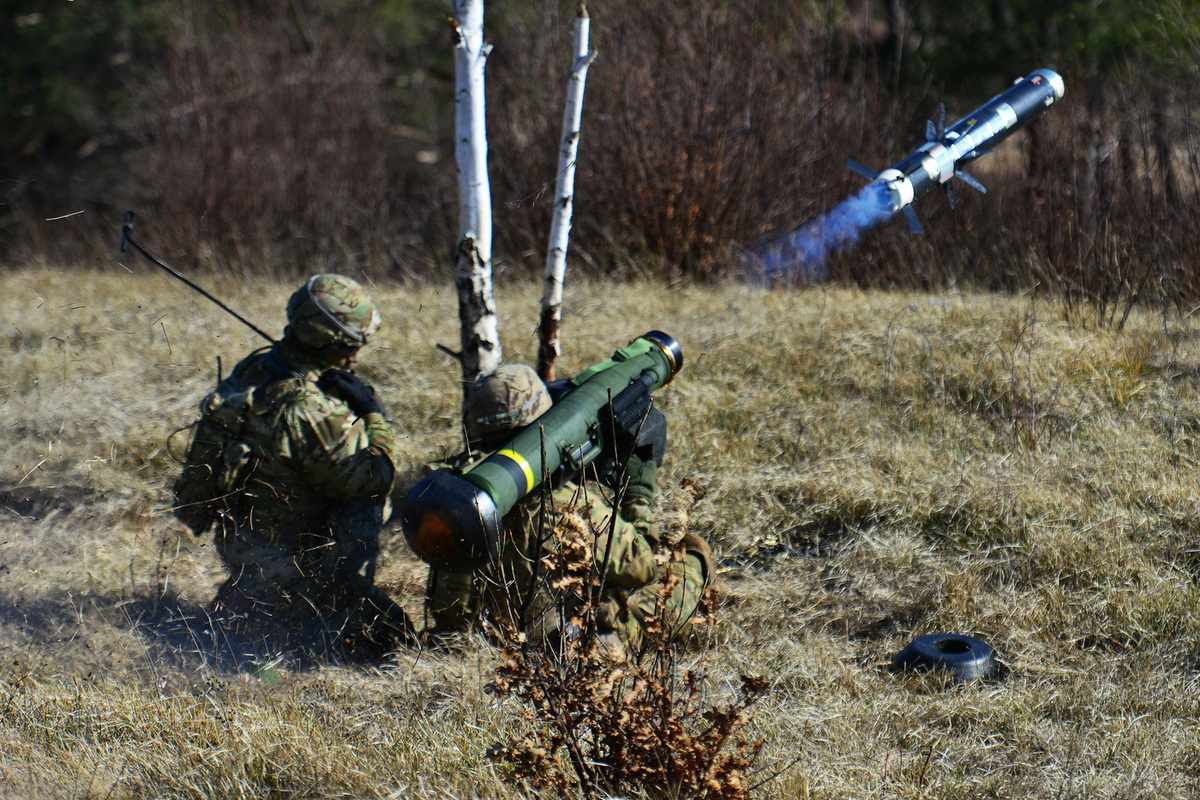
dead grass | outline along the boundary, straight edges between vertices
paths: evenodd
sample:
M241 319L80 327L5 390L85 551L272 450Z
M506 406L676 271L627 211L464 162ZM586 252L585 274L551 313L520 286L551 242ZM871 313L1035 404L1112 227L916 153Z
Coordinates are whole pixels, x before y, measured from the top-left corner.
M683 654L681 667L702 663L714 702L734 694L739 674L767 674L774 682L746 733L766 739L761 762L784 771L755 795L826 798L1189 797L1199 792L1200 557L1195 467L1200 454L1200 348L1189 321L1134 311L1120 334L1076 308L995 295L868 293L845 289L768 292L744 287L667 290L658 285L573 284L565 301L563 374L591 364L651 327L666 330L683 345L685 370L658 396L670 421L672 445L662 479L668 503L679 501L679 480L689 475L709 492L692 513L692 527L712 539L722 558L724 597L711 650ZM0 386L0 794L35 797L367 796L514 797L485 759L486 747L521 730L514 707L485 693L496 655L481 642L454 655L398 653L386 664L355 668L291 662L227 637L203 614L221 575L209 541L192 541L162 508L174 467L164 444L215 378L218 354L226 369L257 343L251 333L164 277L111 265L103 271L64 272L35 266L0 273L3 368ZM458 448L456 369L433 345L458 341L453 287L377 285L388 324L365 363L398 423L407 481L420 461ZM884 666L911 637L935 631L969 632L992 643L1008 667L1003 680L967 686L892 675ZM498 298L509 357L532 360L538 285L501 285ZM277 331L289 284L215 285L230 304L269 331ZM382 581L419 621L423 569L393 530Z

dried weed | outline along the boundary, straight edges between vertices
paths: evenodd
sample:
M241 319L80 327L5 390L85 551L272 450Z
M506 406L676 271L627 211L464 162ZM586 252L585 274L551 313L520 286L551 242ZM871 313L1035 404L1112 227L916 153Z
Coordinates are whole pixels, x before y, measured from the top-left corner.
M764 742L739 738L750 721L750 707L768 692L769 682L760 676L742 675L737 697L725 706L708 706L706 678L694 669L679 670L674 630L662 623L663 608L675 585L670 579L661 587L658 617L647 621L642 654L631 654L601 631L597 622L604 570L594 561L594 544L606 531L592 529L574 513L559 511L551 532L560 545L546 560L545 582L559 593L560 614L574 613L558 643L533 642L511 626L495 632L504 642L490 690L501 697L515 697L523 704L530 731L489 748L488 755L503 764L510 779L529 788L559 796L576 787L587 798L637 791L652 797L728 800L745 797L750 788L749 773ZM660 567L667 570L684 555L681 545L673 547L686 527L687 513L675 514ZM712 622L703 607L692 625ZM703 606L715 608L716 596L711 590Z
M750 797L1192 797L1200 786L1194 731L1200 723L1200 555L1195 467L1200 461L1200 341L1185 320L1134 308L1121 331L1044 300L960 293L935 296L836 289L796 292L580 283L567 286L564 375L597 362L649 327L664 329L682 343L686 368L657 396L671 424L671 447L659 479L667 507L682 505L684 476L706 490L687 523L715 544L723 583L708 650L677 652L673 699L687 700L686 672L707 675L705 706L736 704L742 675L767 675L772 686L736 738L763 742L760 763L784 765L779 778ZM481 639L457 654L398 653L377 666L294 665L248 648L262 669L214 657L222 640L203 613L222 577L210 542L192 540L164 511L175 464L158 452L170 431L190 420L217 373L258 344L238 324L158 275L110 262L104 271L11 270L0 274L0 347L6 347L0 397L0 791L23 796L208 796L521 797L525 793L502 779L485 751L543 723L513 718L521 703L487 694L497 656ZM459 447L457 373L433 345L457 341L456 296L442 287L377 284L385 325L363 364L396 418L405 473ZM935 631L974 633L994 645L1010 671L1003 683L953 686L933 680L901 681L882 668L911 637ZM999 401L1012 381L1012 362L1035 382L1008 410L1039 397L1066 423L1032 447L1016 446L978 414L946 401L950 379ZM498 283L508 358L532 361L538 285ZM290 283L215 281L217 293L266 330L280 326ZM424 569L392 529L379 578L418 620Z

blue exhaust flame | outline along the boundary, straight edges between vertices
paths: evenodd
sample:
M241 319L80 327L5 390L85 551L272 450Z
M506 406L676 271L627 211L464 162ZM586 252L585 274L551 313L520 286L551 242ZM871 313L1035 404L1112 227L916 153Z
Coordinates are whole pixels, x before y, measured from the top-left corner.
M770 284L782 281L802 283L818 281L825 277L824 263L829 253L846 250L855 245L866 231L891 216L892 212L882 184L873 181L856 195L843 201L827 214L806 224L794 231L777 238L756 249L751 261L761 272L762 280Z

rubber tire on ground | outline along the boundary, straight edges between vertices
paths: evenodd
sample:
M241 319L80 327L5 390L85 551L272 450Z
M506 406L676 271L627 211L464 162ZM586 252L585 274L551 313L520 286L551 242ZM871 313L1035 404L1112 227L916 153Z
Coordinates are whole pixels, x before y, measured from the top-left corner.
M997 661L992 647L980 639L966 635L941 633L922 636L914 640L895 657L893 665L896 670L924 671L936 670L944 672L956 680L966 682L987 678L996 671Z

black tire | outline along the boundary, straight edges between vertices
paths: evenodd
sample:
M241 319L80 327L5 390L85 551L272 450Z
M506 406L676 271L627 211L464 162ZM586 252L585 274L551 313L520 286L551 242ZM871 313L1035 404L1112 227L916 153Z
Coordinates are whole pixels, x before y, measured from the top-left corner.
M959 634L929 634L915 639L895 657L893 665L896 670L921 671L938 670L946 673L956 680L966 682L987 678L997 670L997 660L992 647L978 638Z

